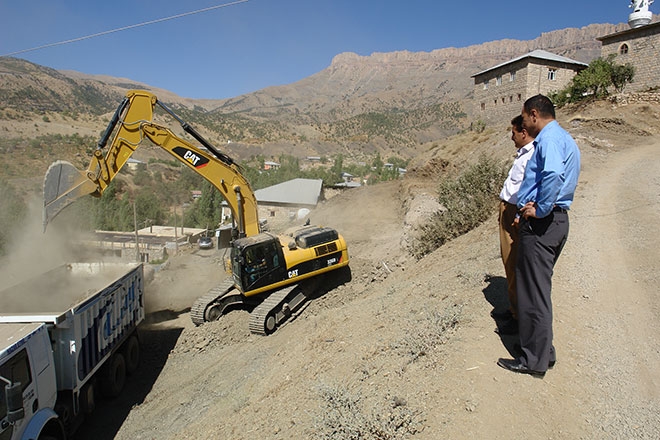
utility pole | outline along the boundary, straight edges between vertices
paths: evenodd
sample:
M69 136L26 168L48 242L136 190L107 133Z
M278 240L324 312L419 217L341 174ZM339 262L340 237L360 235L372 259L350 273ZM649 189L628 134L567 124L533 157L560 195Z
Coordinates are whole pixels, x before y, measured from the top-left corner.
M174 210L174 228L175 248L175 253L178 254L178 246L177 227L177 208L175 205Z
M136 210L136 204L134 200L133 205L134 222L135 234L135 240L136 258L136 262L140 262L139 240L138 233L137 217Z

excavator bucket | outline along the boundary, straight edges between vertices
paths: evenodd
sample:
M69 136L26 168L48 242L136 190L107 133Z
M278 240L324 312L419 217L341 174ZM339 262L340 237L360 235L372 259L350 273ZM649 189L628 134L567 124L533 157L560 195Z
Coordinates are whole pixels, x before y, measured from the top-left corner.
M52 163L46 173L44 184L44 196L43 227L44 233L49 222L65 208L79 198L94 193L97 189L96 184L88 178L86 173L75 168L71 163L64 161L57 161Z

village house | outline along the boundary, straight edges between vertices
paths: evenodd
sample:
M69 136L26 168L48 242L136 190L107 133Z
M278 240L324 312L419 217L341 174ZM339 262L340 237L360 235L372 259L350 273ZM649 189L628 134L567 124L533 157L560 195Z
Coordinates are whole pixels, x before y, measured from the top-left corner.
M270 161L266 161L265 160L263 169L266 170L276 170L280 168L280 164L276 162Z
M578 61L542 50L536 50L501 64L492 67L473 75L474 81L474 117L488 124L508 122L516 115L520 114L521 106L526 99L537 94L546 94L565 88L577 73L589 65Z

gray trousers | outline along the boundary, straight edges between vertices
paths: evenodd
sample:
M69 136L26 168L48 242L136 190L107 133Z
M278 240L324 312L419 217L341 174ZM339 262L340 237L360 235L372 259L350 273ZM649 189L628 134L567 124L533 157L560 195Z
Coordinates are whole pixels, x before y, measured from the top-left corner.
M556 358L553 342L553 320L551 294L553 269L567 239L569 228L568 215L566 211L555 210L546 217L541 219L529 218L520 222L518 257L516 268L519 333L522 353L521 363L531 370L543 372L547 370L550 362L554 362Z

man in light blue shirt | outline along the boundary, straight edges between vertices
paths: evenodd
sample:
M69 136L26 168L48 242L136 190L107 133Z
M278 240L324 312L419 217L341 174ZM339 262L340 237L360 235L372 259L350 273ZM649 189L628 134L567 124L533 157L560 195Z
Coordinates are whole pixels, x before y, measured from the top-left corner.
M536 95L525 102L522 110L523 126L531 136L535 137L535 149L527 164L523 181L519 190L517 203L521 218L520 224L518 256L516 268L519 330L521 353L517 359L498 359L498 365L515 372L541 377L555 364L556 356L553 344L551 286L553 269L567 239L569 227L568 210L572 203L580 171L580 152L574 140L556 121L554 107L550 99L542 95Z

